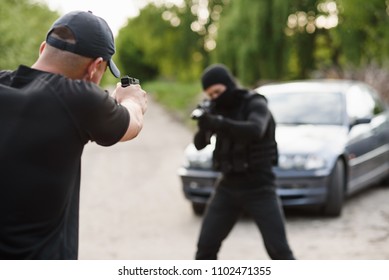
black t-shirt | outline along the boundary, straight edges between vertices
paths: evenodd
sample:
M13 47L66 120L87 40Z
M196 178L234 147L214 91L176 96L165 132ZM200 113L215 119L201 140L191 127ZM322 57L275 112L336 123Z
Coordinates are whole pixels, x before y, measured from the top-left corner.
M63 76L36 70L21 65L15 72L5 71L0 72L0 259L78 259L78 224L81 156L85 144L92 140L105 147L118 142L127 130L129 122L129 112L94 83L68 79Z

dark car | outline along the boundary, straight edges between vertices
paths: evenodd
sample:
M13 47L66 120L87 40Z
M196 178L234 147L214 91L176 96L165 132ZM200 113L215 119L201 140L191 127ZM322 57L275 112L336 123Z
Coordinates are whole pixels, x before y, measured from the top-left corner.
M344 198L364 188L376 184L389 177L389 114L388 107L373 88L362 82L347 80L306 80L265 85L255 90L267 97L269 106L277 123L276 135L279 151L279 164L275 168L277 191L284 207L298 206L318 210L323 214L330 216L337 216L341 214ZM214 142L198 152L191 143L185 150L186 163L179 169L179 175L182 180L185 197L192 202L194 213L201 214L214 188L215 182L221 175L211 169L212 154Z

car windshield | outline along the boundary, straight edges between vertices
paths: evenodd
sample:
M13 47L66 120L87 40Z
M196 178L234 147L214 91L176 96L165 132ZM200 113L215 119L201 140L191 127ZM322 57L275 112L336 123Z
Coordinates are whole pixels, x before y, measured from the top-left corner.
M294 125L299 124L330 125L341 125L343 113L342 106L342 97L340 93L332 92L334 93L322 92L284 92L282 93L277 93L265 94L268 101L269 107L273 114L276 122L280 124Z

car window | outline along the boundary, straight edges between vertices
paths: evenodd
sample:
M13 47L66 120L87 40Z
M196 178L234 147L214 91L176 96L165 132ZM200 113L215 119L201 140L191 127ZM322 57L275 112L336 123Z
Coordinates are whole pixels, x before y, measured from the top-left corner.
M282 93L273 93L265 96L268 100L269 107L273 114L275 119L278 124L288 124L293 125L298 124L331 125L342 125L343 108L342 95L339 93L334 92L330 93L326 92L284 92Z
M369 118L373 116L375 111L376 103L375 101L367 89L367 88L355 86L348 91L346 95L347 103L347 111L350 119L354 119Z
M369 87L367 87L366 90L369 95L370 95L373 100L374 104L373 111L373 115L377 115L381 113L385 110L385 105L381 99L380 100L379 95L376 91Z

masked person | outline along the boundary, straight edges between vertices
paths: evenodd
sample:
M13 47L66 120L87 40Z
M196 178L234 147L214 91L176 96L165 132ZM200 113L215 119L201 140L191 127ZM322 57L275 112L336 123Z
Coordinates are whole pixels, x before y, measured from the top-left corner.
M196 259L216 259L223 240L226 238L243 211L252 216L262 235L263 241L268 254L273 259L295 259L288 243L284 223L284 218L275 187L275 176L272 170L278 159L277 144L275 138L275 123L271 113L268 108L266 99L260 94L252 93L248 90L239 88L230 72L224 65L214 64L204 70L201 80L204 92L211 99L210 112L205 113L198 118L198 131L195 135L194 140L195 147L200 150L210 143L210 137L216 134L216 142L213 157L213 168L222 173L222 177L218 184L205 213L197 246Z
M105 21L89 12L74 11L64 15L54 22L40 48L39 59L30 67L21 65L14 71L0 71L0 259L78 259L78 233L80 177L81 158L84 146L91 140L102 146L109 146L121 141L126 141L135 138L143 127L143 116L147 108L146 92L137 84L126 87L117 86L113 98L97 85L108 67L114 76L119 77L120 73L112 60L115 50L113 34Z

